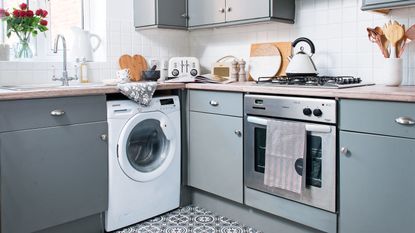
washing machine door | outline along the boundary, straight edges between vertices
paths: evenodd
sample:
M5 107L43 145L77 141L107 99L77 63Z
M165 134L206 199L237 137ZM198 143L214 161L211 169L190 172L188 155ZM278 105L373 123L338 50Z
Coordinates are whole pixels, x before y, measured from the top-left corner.
M160 112L150 112L139 114L131 118L124 127L121 133L118 144L118 160L122 169L127 176L136 181L143 182L154 180L165 172L171 163L175 155L176 147L175 129L172 123L166 115Z

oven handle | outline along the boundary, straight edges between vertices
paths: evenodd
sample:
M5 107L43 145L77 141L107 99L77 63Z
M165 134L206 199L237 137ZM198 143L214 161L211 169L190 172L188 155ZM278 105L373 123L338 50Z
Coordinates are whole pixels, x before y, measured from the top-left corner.
M323 133L330 133L331 131L331 127L326 125L316 125L306 124L305 127L306 127L306 131L312 132ZM247 119L248 122L265 126L267 126L268 120L265 118L256 117L252 116L248 116Z

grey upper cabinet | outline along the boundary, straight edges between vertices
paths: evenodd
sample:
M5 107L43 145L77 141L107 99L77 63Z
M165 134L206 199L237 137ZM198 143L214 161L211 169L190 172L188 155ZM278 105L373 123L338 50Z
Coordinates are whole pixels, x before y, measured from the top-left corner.
M134 24L137 29L154 28L154 27L161 28L187 29L187 13L186 0L134 0Z
M295 0L260 0L256 1L244 0L188 0L189 18L189 28L200 28L213 27L226 26L247 23L267 21L271 20L290 23L294 23L295 11Z
M362 3L362 10L373 10L386 9L402 7L410 6L415 4L415 1L413 0L363 0Z
M250 0L226 0L226 21L230 22L231 21L236 21L243 20L260 18L269 15L270 11L270 0L258 0L254 1Z
M107 134L106 108L106 99L104 95L96 96L71 97L28 100L0 101L0 119L4 124L0 124L0 201L1 233L25 233L46 230L45 232L71 232L66 229L74 229L75 221L86 219L76 224L85 225L87 221L97 223L77 232L81 233L98 232L103 231L100 221L100 214L106 210L108 205L108 146L101 136ZM5 124L12 121L14 124Z
M189 8L189 26L195 26L200 25L213 24L224 23L226 19L225 9L226 5L224 0L188 0Z

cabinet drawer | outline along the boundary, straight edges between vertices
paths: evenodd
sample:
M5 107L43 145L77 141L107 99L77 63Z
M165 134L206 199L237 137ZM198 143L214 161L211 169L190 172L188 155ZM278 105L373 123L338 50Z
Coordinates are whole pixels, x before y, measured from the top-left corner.
M208 91L195 91L191 90L190 93L190 111L194 111L211 113L215 113L225 115L237 116L242 117L243 113L243 93L216 92Z
M2 101L0 103L0 132L13 131L48 127L100 121L106 121L106 100L105 95L99 95L97 96L86 96L68 97L56 98L36 99L24 100Z
M408 120L410 119L415 120L415 103L375 101L349 100L340 100L340 128L343 130L347 130L359 132L364 132L385 135L404 137L411 138L415 138L415 125L411 124L399 124L396 120L400 118L404 120Z

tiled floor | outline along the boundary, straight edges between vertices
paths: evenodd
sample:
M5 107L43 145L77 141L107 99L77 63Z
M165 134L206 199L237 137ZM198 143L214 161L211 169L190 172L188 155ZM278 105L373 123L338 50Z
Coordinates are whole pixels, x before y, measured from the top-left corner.
M115 233L261 233L261 232L223 216L218 215L205 209L195 206L187 206L163 215L118 231Z

